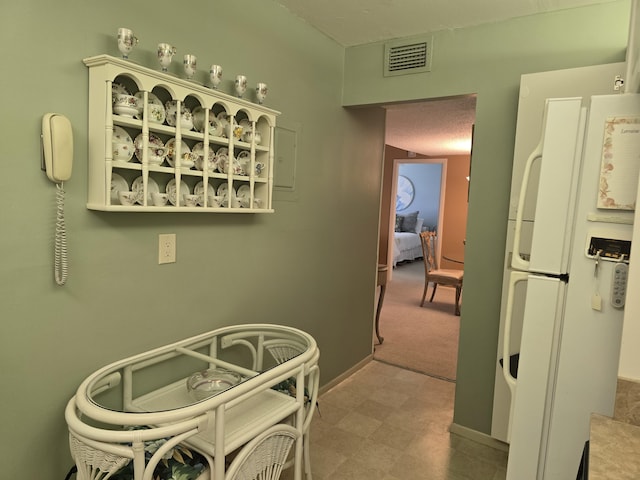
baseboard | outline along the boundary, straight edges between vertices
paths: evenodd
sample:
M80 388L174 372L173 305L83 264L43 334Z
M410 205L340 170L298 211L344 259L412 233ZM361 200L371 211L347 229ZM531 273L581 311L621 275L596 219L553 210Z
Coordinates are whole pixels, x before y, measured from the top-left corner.
M498 450L508 452L509 445L481 432L457 424L451 423L449 430L450 432Z
M321 387L320 387L319 391L319 395L323 394L340 383L360 369L373 360L373 354L370 354L361 361L340 375Z

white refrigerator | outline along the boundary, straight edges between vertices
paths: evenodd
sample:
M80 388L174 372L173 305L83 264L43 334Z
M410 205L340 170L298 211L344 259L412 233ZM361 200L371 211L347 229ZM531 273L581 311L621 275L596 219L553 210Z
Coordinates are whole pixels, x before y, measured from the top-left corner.
M512 352L511 339L515 286L526 283L516 376L510 362L503 362L502 372L511 392L508 438L510 444L507 472L507 480L554 480L575 479L584 445L589 438L590 413L613 414L624 307L624 272L631 245L633 212L623 198L635 198L640 158L640 95L619 95L547 99L542 124L542 138L525 165L515 226L502 349L504 359ZM539 178L534 182L537 192L531 232L530 255L520 255L524 220L523 206L531 181L529 174L534 164L539 164ZM609 191L603 200L600 193Z
M507 225L507 246L504 259L503 282L503 289L499 335L495 367L494 395L491 436L503 442L508 442L508 430L511 394L503 374L500 361L503 357L502 350L507 293L511 269L512 246L515 229L515 223L521 183L527 158L539 142L542 132L542 118L546 99L575 96L588 97L592 95L614 94L616 76L624 73L625 63L599 65L527 74L522 75L520 85L512 176L512 186ZM535 209L536 186L539 173L539 164L535 163L531 171L531 186L524 204L521 245L522 253L529 254ZM515 287L514 321L511 331L510 346L512 350L510 357L519 354L524 301L526 294L526 282L522 282Z

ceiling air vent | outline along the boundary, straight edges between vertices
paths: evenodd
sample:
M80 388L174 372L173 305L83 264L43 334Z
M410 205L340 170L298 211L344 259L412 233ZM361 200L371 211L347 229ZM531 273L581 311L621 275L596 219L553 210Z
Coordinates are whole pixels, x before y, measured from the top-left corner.
M431 38L427 39L422 38L409 40L405 39L398 41L386 42L385 47L384 76L402 75L426 72L431 71L431 45L432 43Z

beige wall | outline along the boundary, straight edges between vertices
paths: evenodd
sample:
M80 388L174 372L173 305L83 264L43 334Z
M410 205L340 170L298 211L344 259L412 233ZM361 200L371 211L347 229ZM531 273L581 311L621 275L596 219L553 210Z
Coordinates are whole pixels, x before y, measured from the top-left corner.
M469 155L448 156L444 218L442 255L452 259L464 262L465 256L464 241L465 243L468 205L468 192L469 184L468 180L470 157ZM462 269L462 265L442 259L441 268Z

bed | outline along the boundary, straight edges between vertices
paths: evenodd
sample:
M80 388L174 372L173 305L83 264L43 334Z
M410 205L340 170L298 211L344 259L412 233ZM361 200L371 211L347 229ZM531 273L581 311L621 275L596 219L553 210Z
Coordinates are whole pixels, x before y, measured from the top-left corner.
M393 258L393 264L394 268L398 263L405 261L412 261L422 257L423 255L419 233L423 227L423 219L417 217L418 212L414 212L409 214L404 215L396 214L396 224L394 233Z

